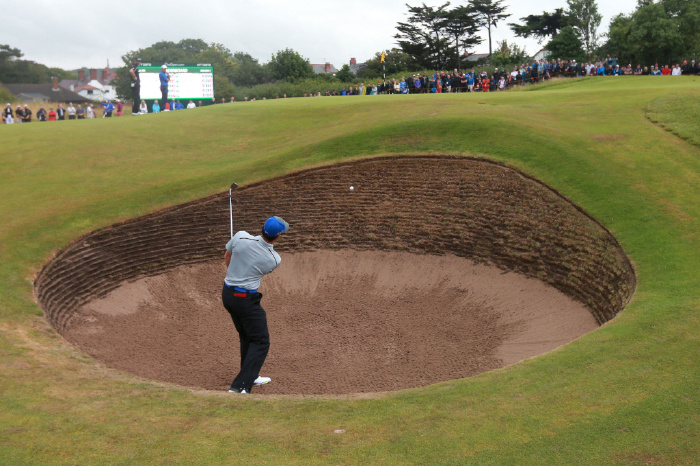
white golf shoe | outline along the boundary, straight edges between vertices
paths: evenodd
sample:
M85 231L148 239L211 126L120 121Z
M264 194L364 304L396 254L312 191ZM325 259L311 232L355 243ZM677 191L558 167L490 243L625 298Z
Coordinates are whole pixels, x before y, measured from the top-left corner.
M263 385L268 383L271 382L271 378L267 377L259 376L259 378L258 376L254 382L254 385Z

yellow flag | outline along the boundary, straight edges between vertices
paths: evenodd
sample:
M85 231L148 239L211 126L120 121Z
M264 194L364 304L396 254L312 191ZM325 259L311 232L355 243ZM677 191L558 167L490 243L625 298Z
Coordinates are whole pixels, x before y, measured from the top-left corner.
M382 51L382 53L380 61L382 64L385 60L385 56L386 57L385 51Z

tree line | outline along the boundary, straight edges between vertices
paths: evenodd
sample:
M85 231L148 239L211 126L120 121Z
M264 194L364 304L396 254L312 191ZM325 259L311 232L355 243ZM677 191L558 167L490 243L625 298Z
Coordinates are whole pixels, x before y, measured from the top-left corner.
M54 67L52 68L43 65L30 60L22 59L24 55L18 48L14 48L9 45L0 44L0 83L15 83L40 84L51 83L54 76L59 80L66 79L77 79L77 75L73 72Z
M684 59L698 59L700 50L700 0L639 0L634 11L628 14L621 13L612 19L607 33L599 33L598 29L602 19L595 0L566 0L567 8L559 8L552 11L520 18L521 23L510 23L511 30L519 37L534 37L546 43L546 48L555 58L584 60L609 55L618 57L623 63L646 64L656 63L669 64L680 62Z

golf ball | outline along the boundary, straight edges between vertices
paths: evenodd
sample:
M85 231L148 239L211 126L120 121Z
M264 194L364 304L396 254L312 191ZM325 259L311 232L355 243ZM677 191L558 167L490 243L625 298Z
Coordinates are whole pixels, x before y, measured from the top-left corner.
M351 190L354 190L354 186L350 186L349 189L349 190L353 191Z

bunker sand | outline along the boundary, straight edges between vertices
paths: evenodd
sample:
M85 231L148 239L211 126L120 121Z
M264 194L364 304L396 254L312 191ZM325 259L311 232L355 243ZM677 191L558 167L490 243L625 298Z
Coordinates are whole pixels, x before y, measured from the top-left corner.
M588 308L540 281L453 256L439 256L363 251L319 251L299 254L285 254L281 267L263 280L264 306L267 310L272 344L263 372L275 382L256 389L256 393L293 394L333 394L384 391L415 387L477 374L552 350L598 327ZM85 305L64 336L97 359L112 367L152 379L216 390L227 389L239 366L237 333L220 299L224 267L221 262L176 268L163 274L126 284L104 297Z

